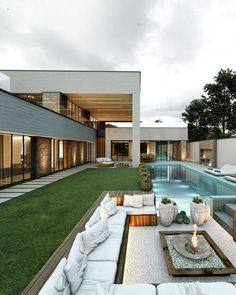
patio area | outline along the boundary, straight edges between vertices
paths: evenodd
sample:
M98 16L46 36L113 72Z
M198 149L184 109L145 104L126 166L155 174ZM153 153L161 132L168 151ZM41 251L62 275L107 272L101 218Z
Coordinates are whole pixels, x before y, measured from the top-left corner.
M174 277L169 275L161 244L159 233L161 231L186 231L193 230L193 226L192 223L188 225L184 224L179 225L174 223L169 227L165 227L160 224L158 226L142 227L130 227L128 241L123 283L128 284L146 283L153 284L180 282L230 282L236 283L236 273L229 276L185 277ZM231 262L236 266L236 244L231 237L211 216L205 225L198 227L198 230L206 230L208 233L214 240Z

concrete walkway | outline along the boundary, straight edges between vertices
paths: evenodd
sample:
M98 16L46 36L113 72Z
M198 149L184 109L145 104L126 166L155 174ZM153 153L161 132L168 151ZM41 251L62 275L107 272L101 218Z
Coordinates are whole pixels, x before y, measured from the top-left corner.
M30 192L51 183L55 182L73 174L77 173L84 170L88 168L96 168L94 163L88 163L90 164L86 164L69 169L58 172L36 179L18 184L5 189L0 190L0 203L2 203L12 199L20 196L28 192Z

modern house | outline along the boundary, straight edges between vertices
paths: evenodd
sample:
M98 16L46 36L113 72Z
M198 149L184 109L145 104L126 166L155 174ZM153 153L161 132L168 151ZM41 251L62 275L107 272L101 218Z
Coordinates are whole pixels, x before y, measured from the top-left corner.
M29 71L1 70L0 89L0 187L19 181L39 177L57 171L69 168L92 161L97 157L111 157L115 160L130 160L135 168L140 163L140 148L142 154L152 154L157 160L178 160L185 159L186 153L187 128L140 128L140 90L141 72L107 71ZM113 122L132 122L132 128L111 128ZM110 128L106 128L106 122L110 122Z

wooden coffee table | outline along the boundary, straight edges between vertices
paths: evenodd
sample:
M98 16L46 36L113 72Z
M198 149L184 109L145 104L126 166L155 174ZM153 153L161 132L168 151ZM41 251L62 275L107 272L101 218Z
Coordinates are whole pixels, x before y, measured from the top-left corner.
M195 260L190 258L187 258L178 253L175 249L172 244L173 239L178 235L185 234L192 234L192 231L159 231L161 243L163 249L165 260L167 265L168 273L173 276L218 276L225 275L236 274L236 269L225 255L206 231L202 230L197 232L197 236L200 236L205 239L208 243L210 247L211 251L211 255L207 258L199 260Z

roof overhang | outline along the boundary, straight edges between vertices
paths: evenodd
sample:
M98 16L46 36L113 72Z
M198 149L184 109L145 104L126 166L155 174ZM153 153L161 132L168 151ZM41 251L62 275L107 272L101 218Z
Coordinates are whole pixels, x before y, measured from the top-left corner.
M71 93L64 93L68 98L70 100L80 107L84 109L89 111L96 119L100 121L119 122L132 122L132 94L93 94Z

